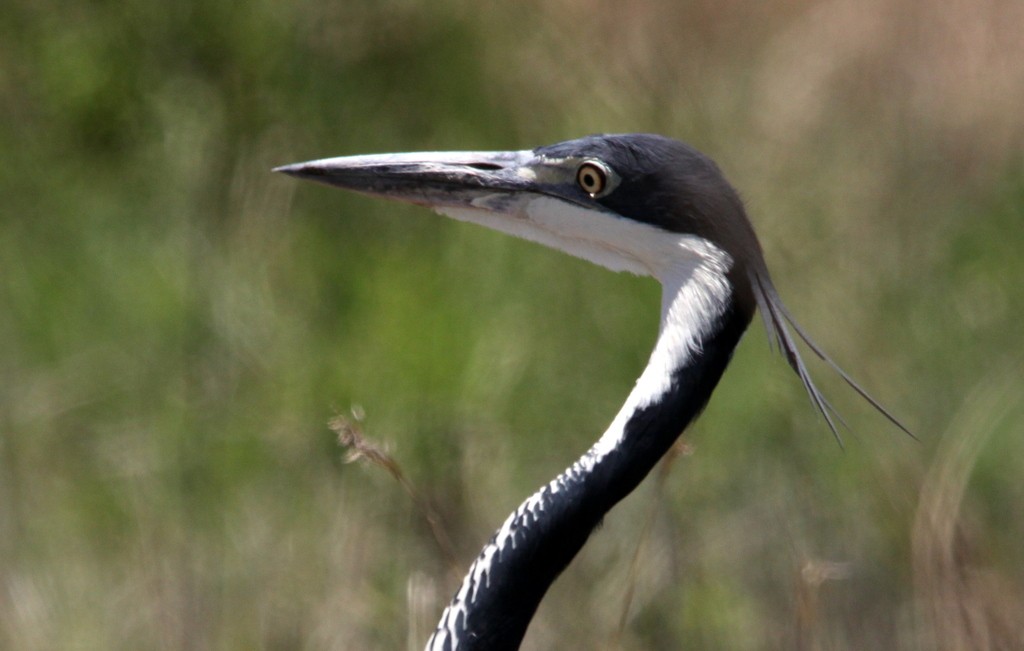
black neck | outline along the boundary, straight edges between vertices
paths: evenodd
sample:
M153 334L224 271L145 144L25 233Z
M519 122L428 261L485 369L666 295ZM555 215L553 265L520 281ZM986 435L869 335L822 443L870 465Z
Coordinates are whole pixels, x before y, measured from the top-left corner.
M631 412L623 424L621 440L614 448L595 454L597 446L520 506L492 538L472 566L460 590L446 610L426 649L506 651L518 649L531 619L548 588L584 545L591 532L614 505L635 489L693 419L702 411L730 360L733 351L750 320L750 313L730 303L703 335L686 360L674 369L667 389L655 399Z

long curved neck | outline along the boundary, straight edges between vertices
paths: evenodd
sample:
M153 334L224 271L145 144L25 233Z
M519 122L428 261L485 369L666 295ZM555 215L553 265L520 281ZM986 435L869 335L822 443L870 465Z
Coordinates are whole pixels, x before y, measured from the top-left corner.
M726 257L697 257L661 276L664 289L659 337L649 362L616 418L598 441L568 469L528 498L512 513L479 554L426 646L428 651L482 650L501 651L518 649L537 606L551 584L574 557L606 513L639 484L708 401L752 315L752 310L736 301L726 275L730 261Z

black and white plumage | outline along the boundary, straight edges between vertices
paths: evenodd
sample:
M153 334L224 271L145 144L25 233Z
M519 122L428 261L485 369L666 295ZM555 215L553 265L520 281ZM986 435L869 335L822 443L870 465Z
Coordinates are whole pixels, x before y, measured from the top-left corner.
M705 405L757 309L772 340L800 378L812 402L838 439L834 411L812 382L789 328L863 397L901 429L908 430L825 355L792 319L775 291L761 249L741 201L712 160L683 143L651 134L592 136L526 151L391 154L334 158L277 168L282 172L356 191L424 205L454 219L475 223L560 250L611 269L654 277L663 287L659 334L648 364L608 429L574 464L523 502L506 520L477 557L427 645L427 650L517 649L546 590L584 544L605 514L643 479Z

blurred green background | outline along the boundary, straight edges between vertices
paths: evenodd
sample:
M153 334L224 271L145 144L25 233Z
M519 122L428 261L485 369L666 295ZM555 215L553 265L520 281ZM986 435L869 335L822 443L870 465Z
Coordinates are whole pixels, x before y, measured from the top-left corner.
M744 195L783 296L818 342L921 436L919 445L901 435L818 364L818 381L853 427L841 452L755 321L705 415L684 437L691 451L619 506L544 600L524 649L1022 649L1024 603L1024 337L1024 5L1017 0L523 2L143 2L6 0L0 23L0 649L420 649L465 567L512 507L584 451L611 420L645 362L657 327L658 286L418 210L271 175L274 165L333 155L409 150L526 148L596 132L653 131L686 140L713 156ZM361 410L365 434L392 452L419 496L437 510L457 555L452 566L404 489L376 466L346 463L327 420Z

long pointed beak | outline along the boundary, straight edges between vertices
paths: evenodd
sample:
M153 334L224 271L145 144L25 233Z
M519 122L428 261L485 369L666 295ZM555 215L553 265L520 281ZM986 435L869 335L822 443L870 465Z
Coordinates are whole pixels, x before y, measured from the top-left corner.
M643 250L633 251L639 242L651 247L657 240L650 237L656 232L652 227L640 227L637 222L623 218L594 201L575 181L575 168L564 159L550 158L531 151L508 151L504 152L439 152L362 155L325 159L279 167L275 171L361 193L426 206L445 216L539 243L614 270L646 275L653 273Z
M498 210L516 195L546 193L537 180L534 154L530 151L506 151L502 152L430 152L350 156L324 159L278 167L274 171L366 194L438 208L471 207Z

